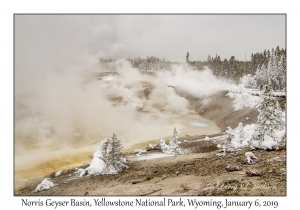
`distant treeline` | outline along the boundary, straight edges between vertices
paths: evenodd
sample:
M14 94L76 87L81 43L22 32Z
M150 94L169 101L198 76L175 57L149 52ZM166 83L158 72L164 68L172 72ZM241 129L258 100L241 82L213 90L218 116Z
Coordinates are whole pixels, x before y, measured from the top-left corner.
M274 49L270 50L265 50L259 53L251 54L251 61L241 61L232 56L228 59L221 60L220 56L216 54L214 58L209 54L206 61L188 61L189 53L187 53L186 60L191 67L197 70L203 70L206 65L212 70L214 75L225 80L235 81L237 83L243 83L246 87L259 88L268 83L275 90L285 90L286 82L286 50L278 46ZM147 56L147 58L142 58L138 57L131 59L125 59L130 62L133 67L143 71L150 71L169 70L171 69L171 65L176 63L158 58L154 56ZM100 59L100 63L108 63L114 61L113 59Z
M166 70L170 70L171 68L171 64L175 64L164 59L160 60L160 59L154 56L147 56L147 58L146 59L139 57L138 57L131 59L129 58L125 60L129 61L131 63L132 67L139 69L141 71L151 71ZM109 63L114 61L114 59L100 59L100 63Z
M246 86L259 87L267 84L271 85L275 89L284 89L286 81L286 50L277 46L276 49L268 50L264 50L264 52L259 53L251 54L251 61L242 61L236 60L234 56L231 56L228 61L226 58L222 61L219 55L217 55L214 57L208 56L206 65L211 69L216 76L231 80L238 82L242 80L246 81L245 77L247 77L249 81L247 82Z

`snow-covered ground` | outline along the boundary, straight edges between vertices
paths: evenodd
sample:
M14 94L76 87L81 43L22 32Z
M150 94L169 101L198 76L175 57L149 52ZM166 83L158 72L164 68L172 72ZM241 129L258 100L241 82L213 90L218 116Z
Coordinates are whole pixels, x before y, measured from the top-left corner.
M45 179L36 187L35 192L46 190L51 188L55 186L55 185L50 178L47 178Z
M247 93L253 95L255 95L260 96L261 94L261 90L252 88L246 88L241 84L237 85L231 85L229 89L229 92L234 93L240 93L238 94ZM286 96L286 92L282 91L273 91L272 94L274 96Z
M247 93L231 93L231 92L226 95L228 96L232 99L234 99L233 104L234 109L235 111L240 110L247 107L252 108L257 107L260 103L262 101L261 97L252 95Z
M233 101L233 106L235 111L240 110L247 107L251 108L258 107L258 106L262 101L261 94L262 94L260 90L256 89L246 88L241 84L239 85L232 85L229 90L229 93L226 95L235 101ZM286 93L282 91L274 91L273 90L272 95L276 97L282 96L286 96Z
M138 157L136 156L129 156L128 159L130 161L136 161L147 160L159 158L170 157L174 156L175 155L159 152L157 153L146 153Z

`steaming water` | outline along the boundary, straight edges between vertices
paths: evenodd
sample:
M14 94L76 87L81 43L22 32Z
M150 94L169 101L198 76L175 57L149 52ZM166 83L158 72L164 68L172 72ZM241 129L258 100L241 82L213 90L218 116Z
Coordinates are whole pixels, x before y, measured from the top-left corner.
M15 181L34 178L43 176L47 174L55 172L62 169L67 169L75 167L78 167L83 164L88 164L91 160L93 153L97 150L99 143L102 139L92 142L88 142L79 148L57 149L51 145L44 144L37 147L32 146L31 148L28 144L29 152L15 155ZM166 124L162 124L160 132L162 136L152 136L148 137L144 136L142 130L131 130L131 132L123 136L117 135L121 140L132 139L132 142L125 142L125 147L124 152L131 152L135 149L142 149L146 147L147 143L153 144L157 143L157 138L160 137L168 140L172 133L172 128L176 127L178 132L178 137L183 137L187 135L207 135L221 132L220 131L213 121L201 117L197 115L174 115L172 116L160 113L157 117L166 121Z

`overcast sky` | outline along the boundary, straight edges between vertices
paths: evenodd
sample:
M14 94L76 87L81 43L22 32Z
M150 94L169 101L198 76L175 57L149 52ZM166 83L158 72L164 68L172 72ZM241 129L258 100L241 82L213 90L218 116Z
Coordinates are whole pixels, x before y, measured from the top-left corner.
M285 48L285 15L88 15L79 15L75 16L71 15L42 15L44 16L35 15L29 16L17 15L15 18L16 40L16 49L27 54L29 49L39 51L42 53L59 53L63 49L84 51L90 54L97 54L103 57L128 57L153 55L173 61L185 60L186 51L190 53L190 60L202 60L206 59L208 54L215 55L216 51L221 57L221 59L228 58L233 55L238 59L244 60L246 51L250 59L250 53L260 52L264 50L273 48L278 45Z
M279 46L285 48L285 15L15 15L15 61L16 83L21 79L30 81L32 76L41 74L50 68L55 68L59 62L71 59L78 59L83 57L100 58L124 58L140 56L144 57L152 55L171 61L184 61L187 51L190 55L190 60L206 60L209 54L213 56L218 53L222 60L233 55L238 59L245 60L245 52L249 61L250 54Z

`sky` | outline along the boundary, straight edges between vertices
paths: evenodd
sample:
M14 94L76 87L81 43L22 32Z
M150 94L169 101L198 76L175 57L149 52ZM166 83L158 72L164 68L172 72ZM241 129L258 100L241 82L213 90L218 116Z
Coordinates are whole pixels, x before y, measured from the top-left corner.
M15 15L15 42L16 52L20 51L22 53L27 52L28 56L32 56L30 50L45 54L50 53L57 54L58 51L65 50L85 51L93 56L97 55L100 57L134 57L139 56L144 57L152 55L172 61L183 61L188 51L190 55L190 60L205 60L209 54L213 56L217 53L221 56L221 59L228 58L232 55L241 60L245 60L245 52L247 56L246 59L250 59L250 54L279 46L285 48L286 35L285 26L285 15L192 15L187 15L41 15Z
M250 59L251 53L261 52L265 49L271 49L277 46L285 48L285 15L195 15L187 14L185 15L18 15L14 15L15 43L15 75L17 90L32 85L32 81L37 81L48 71L75 62L95 65L99 58L128 58L154 56L171 61L184 61L188 51L190 61L206 60L209 54L214 57L217 53L222 59L234 56L240 60Z

